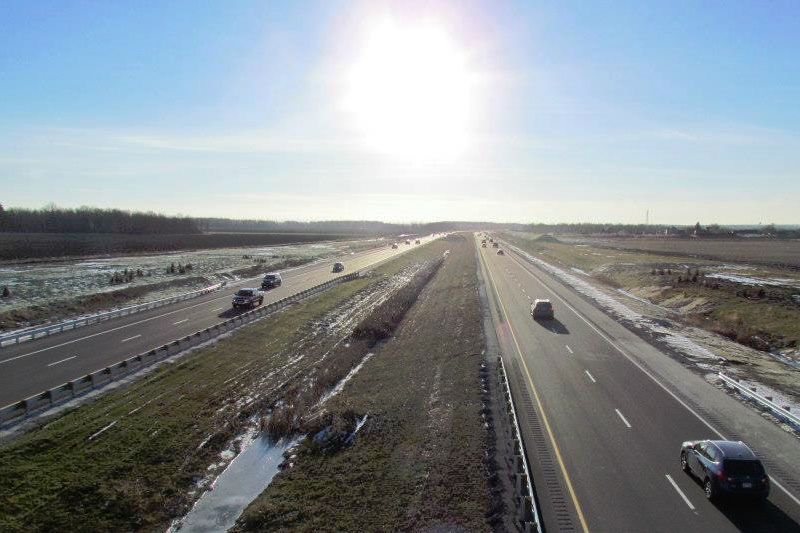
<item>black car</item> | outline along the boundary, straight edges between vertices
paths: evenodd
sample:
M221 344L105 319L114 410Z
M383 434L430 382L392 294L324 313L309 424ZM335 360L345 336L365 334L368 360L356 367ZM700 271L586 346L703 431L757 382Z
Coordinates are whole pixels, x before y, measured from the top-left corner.
M345 268L342 262L335 262L333 266L332 272L336 273L344 271Z
M262 289L269 289L278 287L282 285L282 280L280 274L276 273L269 273L264 276L261 285Z
M724 494L738 494L766 500L770 490L769 478L762 464L749 447L740 441L708 440L684 442L681 447L681 468L701 481L707 498L713 500Z

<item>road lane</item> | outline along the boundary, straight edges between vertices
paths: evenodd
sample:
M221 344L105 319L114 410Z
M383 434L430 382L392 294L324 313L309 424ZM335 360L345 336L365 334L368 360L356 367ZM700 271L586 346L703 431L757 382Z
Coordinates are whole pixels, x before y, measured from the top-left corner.
M507 310L509 323L522 347L524 365L528 368L552 425L589 527L598 531L687 530L735 531L740 529L782 531L797 528L798 508L787 495L776 489L764 509L748 512L738 508L713 505L706 501L698 484L681 471L678 464L678 450L681 441L691 438L718 438L707 426L627 359L587 322L554 299L557 321L540 323L530 319L529 297L553 297L527 267L508 255L497 256L495 250L479 248ZM565 351L565 338L571 350L572 356ZM694 501L692 507L686 504L687 497Z
M148 351L218 323L235 315L230 306L232 294L241 287L256 286L261 276L229 284L223 290L193 299L51 336L0 349L0 406L9 404L117 362L134 355ZM341 275L332 273L332 263L339 260L345 264L345 274L363 269L387 260L416 247L416 245L401 245L395 251L388 246L348 255L284 271L282 286L265 292L265 305ZM52 365L66 358L71 358L62 364ZM430 242L430 238L421 239L422 244Z

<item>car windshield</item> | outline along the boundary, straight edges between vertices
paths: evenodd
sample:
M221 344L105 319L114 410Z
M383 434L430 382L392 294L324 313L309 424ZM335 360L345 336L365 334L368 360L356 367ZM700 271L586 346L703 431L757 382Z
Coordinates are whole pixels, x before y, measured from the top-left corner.
M241 289L235 294L238 296L252 296L253 292L252 290L248 289Z

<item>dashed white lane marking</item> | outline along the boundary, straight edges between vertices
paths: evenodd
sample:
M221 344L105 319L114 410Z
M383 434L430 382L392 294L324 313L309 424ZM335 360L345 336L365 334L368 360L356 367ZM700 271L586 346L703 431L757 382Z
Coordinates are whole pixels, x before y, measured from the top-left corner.
M567 345L565 345L566 348L569 353L572 354L574 353L572 349Z
M140 334L124 339L121 341L122 343L127 342L134 339L138 338L142 336L143 335Z
M627 427L629 428L633 427L630 424L618 409L615 409L616 413Z
M588 370L585 370L585 372L590 379L593 383L596 383L596 381L594 377L592 375Z
M226 308L224 307L221 307L211 310L211 312L215 312L220 311Z
M687 505L691 510L695 510L695 508L691 502L684 493L678 486L674 480L673 480L669 474L666 474L666 478L682 498Z
M187 319L184 319L176 322L172 325L178 325L184 323L188 321L188 317Z
M78 356L72 356L67 358L51 363L50 362L47 366L49 367L68 361L77 357Z

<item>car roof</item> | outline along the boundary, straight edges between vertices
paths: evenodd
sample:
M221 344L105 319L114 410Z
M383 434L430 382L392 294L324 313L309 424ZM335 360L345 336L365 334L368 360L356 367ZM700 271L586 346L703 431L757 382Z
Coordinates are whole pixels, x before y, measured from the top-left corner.
M265 274L265 277L278 277L281 275L278 273L269 273Z
M534 302L534 304L545 303L549 304L551 303L549 299L535 299Z
M724 458L733 459L737 459L752 460L757 459L754 453L747 445L740 441L713 440L708 442L710 442L716 446L723 454Z

